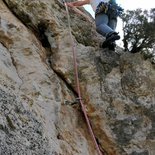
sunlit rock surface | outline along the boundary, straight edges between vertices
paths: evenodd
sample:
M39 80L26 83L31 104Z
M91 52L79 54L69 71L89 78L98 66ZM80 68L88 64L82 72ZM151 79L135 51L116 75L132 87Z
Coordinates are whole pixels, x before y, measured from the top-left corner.
M66 12L62 2L57 0L35 0L31 1L27 0L1 0L0 3L0 98L0 154L5 155L9 154L13 155L17 154L34 155L97 155L97 153L87 128L80 106L76 101L77 95L74 77L74 71L72 53L72 44L69 32ZM92 22L70 10L72 35L76 47L78 67L82 96L96 138L102 151L107 155L155 155L155 70L153 65L149 61L144 59L141 54L137 54L123 53L119 47L116 52L99 48L99 43L105 39L96 33L93 19L87 14Z

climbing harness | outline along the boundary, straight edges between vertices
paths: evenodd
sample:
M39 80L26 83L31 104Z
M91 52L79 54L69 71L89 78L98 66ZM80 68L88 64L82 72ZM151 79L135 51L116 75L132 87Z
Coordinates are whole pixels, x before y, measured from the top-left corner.
M91 126L90 121L87 115L85 107L83 103L83 101L81 95L80 86L79 79L78 70L77 61L76 50L73 37L72 37L70 21L70 17L67 4L66 4L65 0L63 0L64 4L66 9L68 22L69 32L72 44L73 58L74 64L74 68L75 78L77 90L78 95L78 99L80 103L82 110L83 113L88 127L89 131L94 143L98 153L98 155L103 155L103 154L100 149L99 144L98 144L93 131Z
M121 16L124 10L123 8L116 3L109 3L109 14L112 14L110 15L116 18L119 16Z
M112 16L116 18L121 15L124 9L121 7L116 3L110 2L106 3L104 2L100 2L96 9L95 13L95 17L97 14L104 13L108 15Z
M95 17L97 14L103 13L107 14L109 6L109 3L101 2L100 2L96 9L95 13Z

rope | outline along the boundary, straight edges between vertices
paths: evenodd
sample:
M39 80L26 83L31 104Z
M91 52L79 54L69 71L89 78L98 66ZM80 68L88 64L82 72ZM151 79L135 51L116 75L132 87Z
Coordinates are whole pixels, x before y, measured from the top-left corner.
M65 0L63 0L64 2L67 14L68 23L69 31L70 36L72 44L73 55L74 67L75 78L76 84L77 89L78 97L82 110L83 113L88 127L89 131L95 146L98 153L98 155L103 155L97 142L93 131L88 117L86 111L86 110L81 97L80 85L79 80L78 70L77 61L76 50L73 37L72 38L71 27L70 22L71 24L71 22L67 4L66 4Z

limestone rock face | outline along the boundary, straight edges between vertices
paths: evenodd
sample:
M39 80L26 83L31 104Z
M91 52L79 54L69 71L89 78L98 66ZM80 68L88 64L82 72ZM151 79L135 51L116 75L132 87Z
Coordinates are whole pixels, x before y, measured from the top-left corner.
M80 106L76 101L77 95L76 86L74 78L74 72L72 52L72 44L68 27L66 10L61 1L57 0L35 0L31 1L27 0L1 0L0 3L0 98L0 154L5 155L9 154L14 155L18 154L33 155L98 155L87 128ZM81 93L95 136L100 147L106 155L155 155L155 68L149 61L144 59L141 54L122 53L121 48L114 52L99 48L99 44L103 38L96 32L93 19L86 13L91 22L84 17L70 10L71 24L71 31L77 54L77 60Z

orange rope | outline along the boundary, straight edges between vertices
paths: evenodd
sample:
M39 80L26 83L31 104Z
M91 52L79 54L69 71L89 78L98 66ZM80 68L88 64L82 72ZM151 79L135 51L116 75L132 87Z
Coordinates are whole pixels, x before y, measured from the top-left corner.
M98 153L98 155L103 155L97 142L93 131L88 117L86 111L86 110L81 97L80 85L79 80L78 70L77 61L76 50L74 42L71 31L70 20L70 18L67 4L66 4L65 0L63 0L64 2L67 14L68 22L70 36L72 44L73 55L74 67L75 78L76 84L77 89L78 97L82 110L83 113L88 127L90 133L96 148Z

